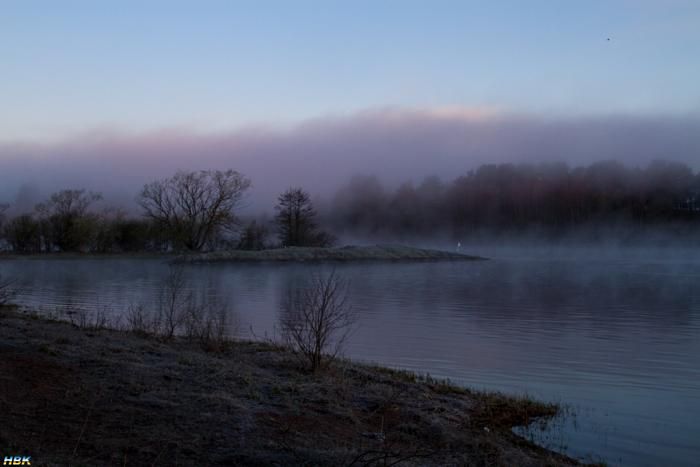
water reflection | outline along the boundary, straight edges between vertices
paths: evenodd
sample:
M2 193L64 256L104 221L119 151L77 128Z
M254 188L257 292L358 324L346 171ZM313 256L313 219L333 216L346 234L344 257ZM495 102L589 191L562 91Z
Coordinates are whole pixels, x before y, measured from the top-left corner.
M350 300L361 319L346 348L349 356L429 373L474 386L522 393L571 404L578 416L564 419L539 440L580 457L596 452L611 464L642 465L695 465L700 455L700 338L700 261L689 259L605 258L592 254L576 259L517 258L470 263L357 264L336 266L337 272L350 280ZM24 305L49 311L70 307L109 307L118 314L134 303L154 303L158 283L168 269L162 261L134 259L56 260L27 260L0 261L0 274L19 278L25 288L19 299ZM240 335L274 333L289 291L298 287L311 272L331 268L323 265L224 265L189 266L190 287L226 301L240 319Z

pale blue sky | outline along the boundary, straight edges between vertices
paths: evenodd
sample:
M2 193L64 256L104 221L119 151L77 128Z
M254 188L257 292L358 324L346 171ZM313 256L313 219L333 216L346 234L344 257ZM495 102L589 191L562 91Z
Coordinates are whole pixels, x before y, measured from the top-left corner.
M516 1L254 1L61 1L3 0L0 9L0 140L54 138L93 128L117 128L139 130L176 126L215 130L261 123L284 124L327 115L344 115L372 108L486 107L505 112L574 115L627 114L642 115L698 113L700 105L700 0Z

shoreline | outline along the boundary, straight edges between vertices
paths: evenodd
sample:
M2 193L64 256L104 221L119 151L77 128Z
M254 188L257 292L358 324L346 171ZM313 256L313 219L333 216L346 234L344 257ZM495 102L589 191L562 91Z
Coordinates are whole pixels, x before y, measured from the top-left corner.
M399 245L350 246L339 247L289 247L254 251L234 250L216 252L181 255L176 261L187 263L242 262L357 262L380 261L394 262L405 261L471 261L488 259L483 257L441 250L417 248Z
M404 465L579 465L576 460L538 446L512 433L512 428L555 416L559 406L496 393L479 392L409 372L341 359L316 376L301 369L295 356L284 347L261 342L233 341L224 349L211 353L182 338L165 341L116 330L80 327L67 323L3 308L0 312L0 384L5 395L0 400L5 422L0 427L2 446L30 454L38 465L78 464L199 465L264 464L366 465L372 456Z
M417 248L399 245L386 245L360 246L348 245L340 247L302 247L274 248L262 250L229 250L206 252L140 252L118 253L89 253L67 252L37 253L23 255L9 252L0 252L0 261L25 259L32 260L98 260L121 259L163 259L187 264L208 263L274 263L317 262L389 262L476 261L489 259L484 257L442 250Z

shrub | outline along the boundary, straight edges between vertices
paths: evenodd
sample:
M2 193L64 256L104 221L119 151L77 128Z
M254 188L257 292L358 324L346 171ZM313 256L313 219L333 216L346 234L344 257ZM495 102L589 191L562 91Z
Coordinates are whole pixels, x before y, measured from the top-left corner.
M356 316L347 302L347 283L333 272L326 276L318 275L313 276L308 285L292 293L286 305L286 315L282 320L282 333L288 345L304 359L312 372L316 372L338 355L356 320Z

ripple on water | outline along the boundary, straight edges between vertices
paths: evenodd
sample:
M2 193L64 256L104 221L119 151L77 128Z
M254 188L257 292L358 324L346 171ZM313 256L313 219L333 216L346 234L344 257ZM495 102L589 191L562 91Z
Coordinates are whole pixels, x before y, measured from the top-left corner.
M470 263L353 264L336 265L337 272L350 280L350 299L361 319L345 350L352 357L447 378L482 389L500 390L568 404L574 410L544 431L537 431L541 443L583 458L603 459L614 465L696 465L700 455L700 331L700 261L689 256L646 260L643 255L619 259L588 254L594 260L517 256L512 259ZM117 316L132 304L153 304L168 266L161 261L140 259L88 260L19 260L0 262L0 274L18 278L24 290L17 298L21 304L46 311L72 308L107 309ZM191 290L224 298L240 319L239 335L274 333L287 292L299 286L308 273L329 266L309 265L216 265L189 266Z

